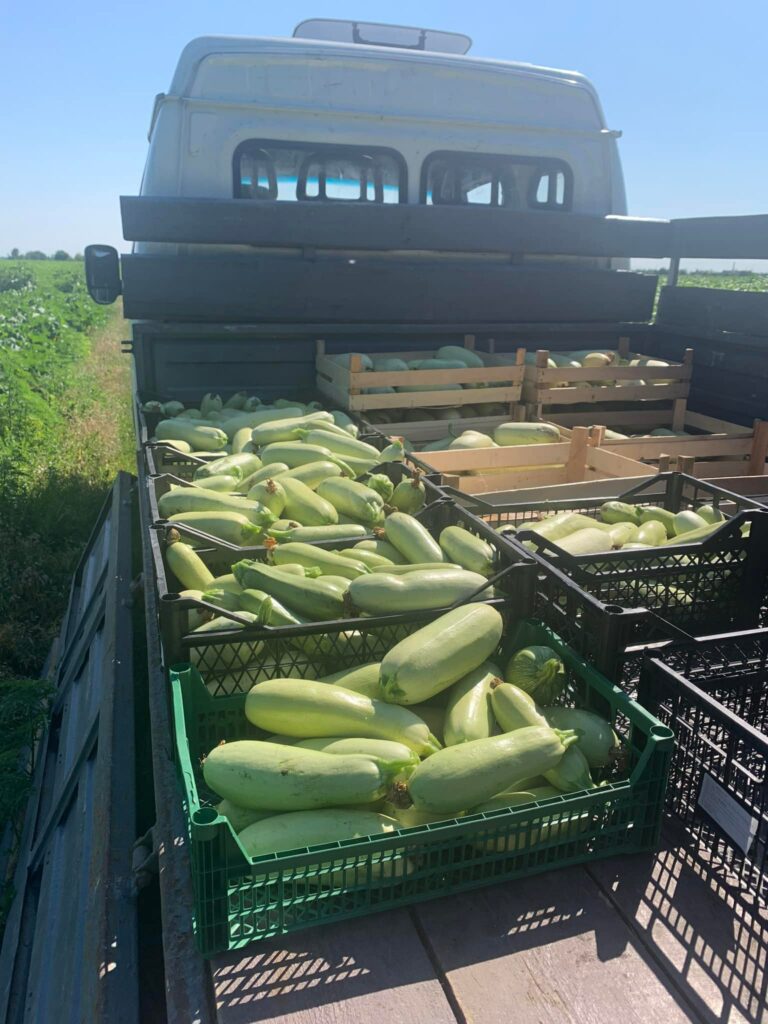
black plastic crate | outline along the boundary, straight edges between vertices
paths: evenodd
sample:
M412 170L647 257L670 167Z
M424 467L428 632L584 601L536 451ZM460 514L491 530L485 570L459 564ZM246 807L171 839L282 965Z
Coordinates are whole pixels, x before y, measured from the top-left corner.
M145 444L143 449L146 462L147 473L151 476L170 474L184 482L191 481L196 470L207 462L213 461L224 456L220 453L213 453L193 455L181 452L170 444L161 442L154 442ZM358 439L375 447L381 451L390 444L389 439L378 433L364 433L360 432ZM432 473L431 478L437 480L439 475Z
M185 539L196 546L213 544L214 547L225 549L231 553L233 557L260 557L264 551L263 545L248 547L233 545L217 539L185 523L170 522L161 516L158 506L158 501L161 496L169 491L172 485L191 486L189 480L172 474L164 474L153 476L145 474L147 492L151 523L160 526L173 526ZM372 472L387 475L396 486L404 479L414 477L414 471L402 463L396 462L388 462L375 467ZM447 501L441 490L430 478L422 476L421 480L425 489L425 504L429 505L437 501ZM321 547L338 547L340 542L335 540L314 542ZM193 460L195 464L191 468L190 476L203 460ZM181 458L191 460L191 456L182 454Z
M187 660L199 667L211 692L217 696L246 691L262 678L291 675L304 676L314 672L320 675L380 659L393 644L445 612L448 608L381 616L363 616L289 627L263 627L249 624L235 613L179 596L180 585L165 564L163 556L165 528L156 526L149 530L159 601L160 629L166 664ZM451 503L441 499L425 507L417 516L435 536L447 525L461 525L488 541L497 553L492 580L497 596L488 601L509 619L529 618L533 607L535 564L528 554L509 549L495 531ZM244 556L244 550L213 541L209 547L197 551L215 575L229 573L231 564ZM233 622L233 629L194 635L189 632L190 612L220 616ZM357 538L332 544L337 548L354 546ZM253 557L265 561L265 550L254 550Z
M667 806L706 849L709 866L722 875L731 893L752 909L758 902L764 914L768 905L767 853L768 849L768 630L764 629L708 638L691 643L672 645L646 658L641 675L638 700L676 733L676 744L670 771Z
M607 552L597 555L571 556L530 532L524 536L538 544L532 555L538 566L534 612L604 673L631 689L637 681L646 645L699 635L760 626L766 621L766 572L768 568L768 514L760 503L680 473L664 473L615 496L620 500L641 505L659 505L675 512L707 502L717 505L731 520L701 543L645 550ZM517 524L558 511L576 511L597 518L604 498L527 502L494 505L443 487L443 491L494 528ZM506 543L518 550L527 550L515 537L506 537ZM741 537L740 526L750 521L750 537Z

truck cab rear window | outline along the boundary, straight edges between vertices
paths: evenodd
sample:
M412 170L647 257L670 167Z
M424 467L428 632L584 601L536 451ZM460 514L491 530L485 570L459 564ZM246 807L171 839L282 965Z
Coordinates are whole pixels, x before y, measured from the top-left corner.
M394 150L378 147L335 146L324 144L285 142L270 140L250 140L238 145L234 155L234 197L261 200L341 201L381 203L399 203L406 198L406 168L402 156Z
M518 210L532 209L569 210L572 204L573 177L570 167L563 161L557 159L440 151L427 156L422 168L421 201L429 205L483 205Z

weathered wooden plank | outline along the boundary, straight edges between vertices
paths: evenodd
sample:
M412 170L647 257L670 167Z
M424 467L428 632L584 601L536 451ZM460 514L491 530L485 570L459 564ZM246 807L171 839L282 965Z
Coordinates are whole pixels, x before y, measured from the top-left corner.
M672 234L669 221L545 211L518 211L480 207L300 202L260 202L251 200L174 197L122 197L121 208L125 240L207 244L237 244L371 250L420 250L608 256L662 257L671 254Z
M123 255L121 259L125 317L132 319L171 319L234 323L251 321L381 323L415 322L498 323L513 317L519 322L640 321L650 319L657 280L653 276L556 264L544 266L516 265L459 260L430 262L414 260L368 259L311 260L270 255L243 255L227 252L212 256Z
M768 259L768 215L749 215L745 216L734 216L676 219L671 221L672 233L672 255L695 258L746 259Z
M664 976L617 913L602 896L595 883L582 868L572 868L421 905L413 909L438 966L443 969L465 1019L484 1024L599 1024L619 1019L624 1024L647 1024L654 1021L676 1024L692 1020L684 1003L671 991Z
M634 933L669 976L678 991L694 1007L699 1019L711 1024L734 1024L741 1021L758 1022L768 1020L768 921L760 922L735 906L714 874L708 873L705 859L690 838L670 830L658 854L598 861L588 867L588 873L630 924Z
M661 291L657 319L660 325L684 327L688 331L699 328L708 333L730 331L763 336L768 335L768 294L764 292L731 291L726 289L687 287L664 287Z
M266 940L246 950L218 956L211 963L219 1024L253 1024L269 1020L270 1024L397 1024L455 1024L455 1018L407 910L399 910L347 922L315 928L288 938Z

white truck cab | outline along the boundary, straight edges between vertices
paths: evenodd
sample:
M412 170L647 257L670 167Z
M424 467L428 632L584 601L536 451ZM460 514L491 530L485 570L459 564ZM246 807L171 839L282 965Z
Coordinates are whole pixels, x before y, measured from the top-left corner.
M168 93L157 96L149 133L150 146L141 188L141 196L302 201L499 206L511 210L545 210L601 215L626 214L625 192L616 142L619 133L607 128L595 88L579 73L466 56L471 40L455 34L364 23L314 20L298 26L293 38L200 37L188 43L181 55ZM158 251L158 243L139 243L135 251Z

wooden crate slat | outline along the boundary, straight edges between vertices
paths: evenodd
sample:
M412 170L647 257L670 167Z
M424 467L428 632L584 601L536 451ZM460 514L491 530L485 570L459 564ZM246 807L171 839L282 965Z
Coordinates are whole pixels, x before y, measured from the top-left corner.
M679 398L686 398L689 392L689 383L625 386L613 388L601 387L548 388L536 386L533 382L526 381L523 386L523 395L525 403L552 406L585 403L624 403L636 401L667 401Z
M503 416L466 418L457 415L449 420L430 419L381 423L370 423L373 428L389 436L404 436L413 444L426 443L450 436L455 437L464 432L470 430L492 435L496 427L504 423L513 421L516 407L512 406L509 413Z
M578 482L593 478L632 477L654 475L658 467L650 467L612 451L590 444L589 432L584 428L578 428L567 441L488 449L456 450L422 453L419 457L429 467L442 474L443 479L465 493L479 493Z
M687 412L681 429L693 428L700 429L715 428L716 432L681 437L677 436L658 436L630 437L623 439L604 438L601 443L603 450L611 451L631 459L657 463L665 456L673 463L680 458L691 457L699 464L717 466L717 475L725 475L722 468L726 464L738 473L762 474L766 472L766 461L768 457L768 421L757 421L752 430L714 418ZM568 429L556 422L565 436Z
M480 390L405 392L378 394L361 394L346 396L339 395L340 407L356 412L362 412L373 409L404 409L428 407L457 407L461 405L474 405L481 401L485 403L515 403L521 398L521 385L516 385L509 387L487 388Z
M482 368L470 367L448 370L366 371L355 366L357 353L351 353L350 367L341 365L335 358L326 354L323 341L318 341L316 359L317 387L325 394L333 399L341 408L357 412L379 409L405 409L429 407L456 407L490 402L510 404L519 402L525 370L525 349L519 348L514 354L502 355L483 354L490 364ZM482 387L447 388L443 391L399 391L381 394L365 394L366 389L382 387L437 387L456 384L465 385L486 385ZM415 358L435 358L437 349L414 352L376 352L376 359L398 358L411 360ZM465 339L465 348L473 350L474 338L469 334Z
M453 472L467 472L510 469L516 467L525 468L553 464L564 465L568 459L571 448L571 441L481 449L455 449L444 451L417 453L428 464L437 471Z

